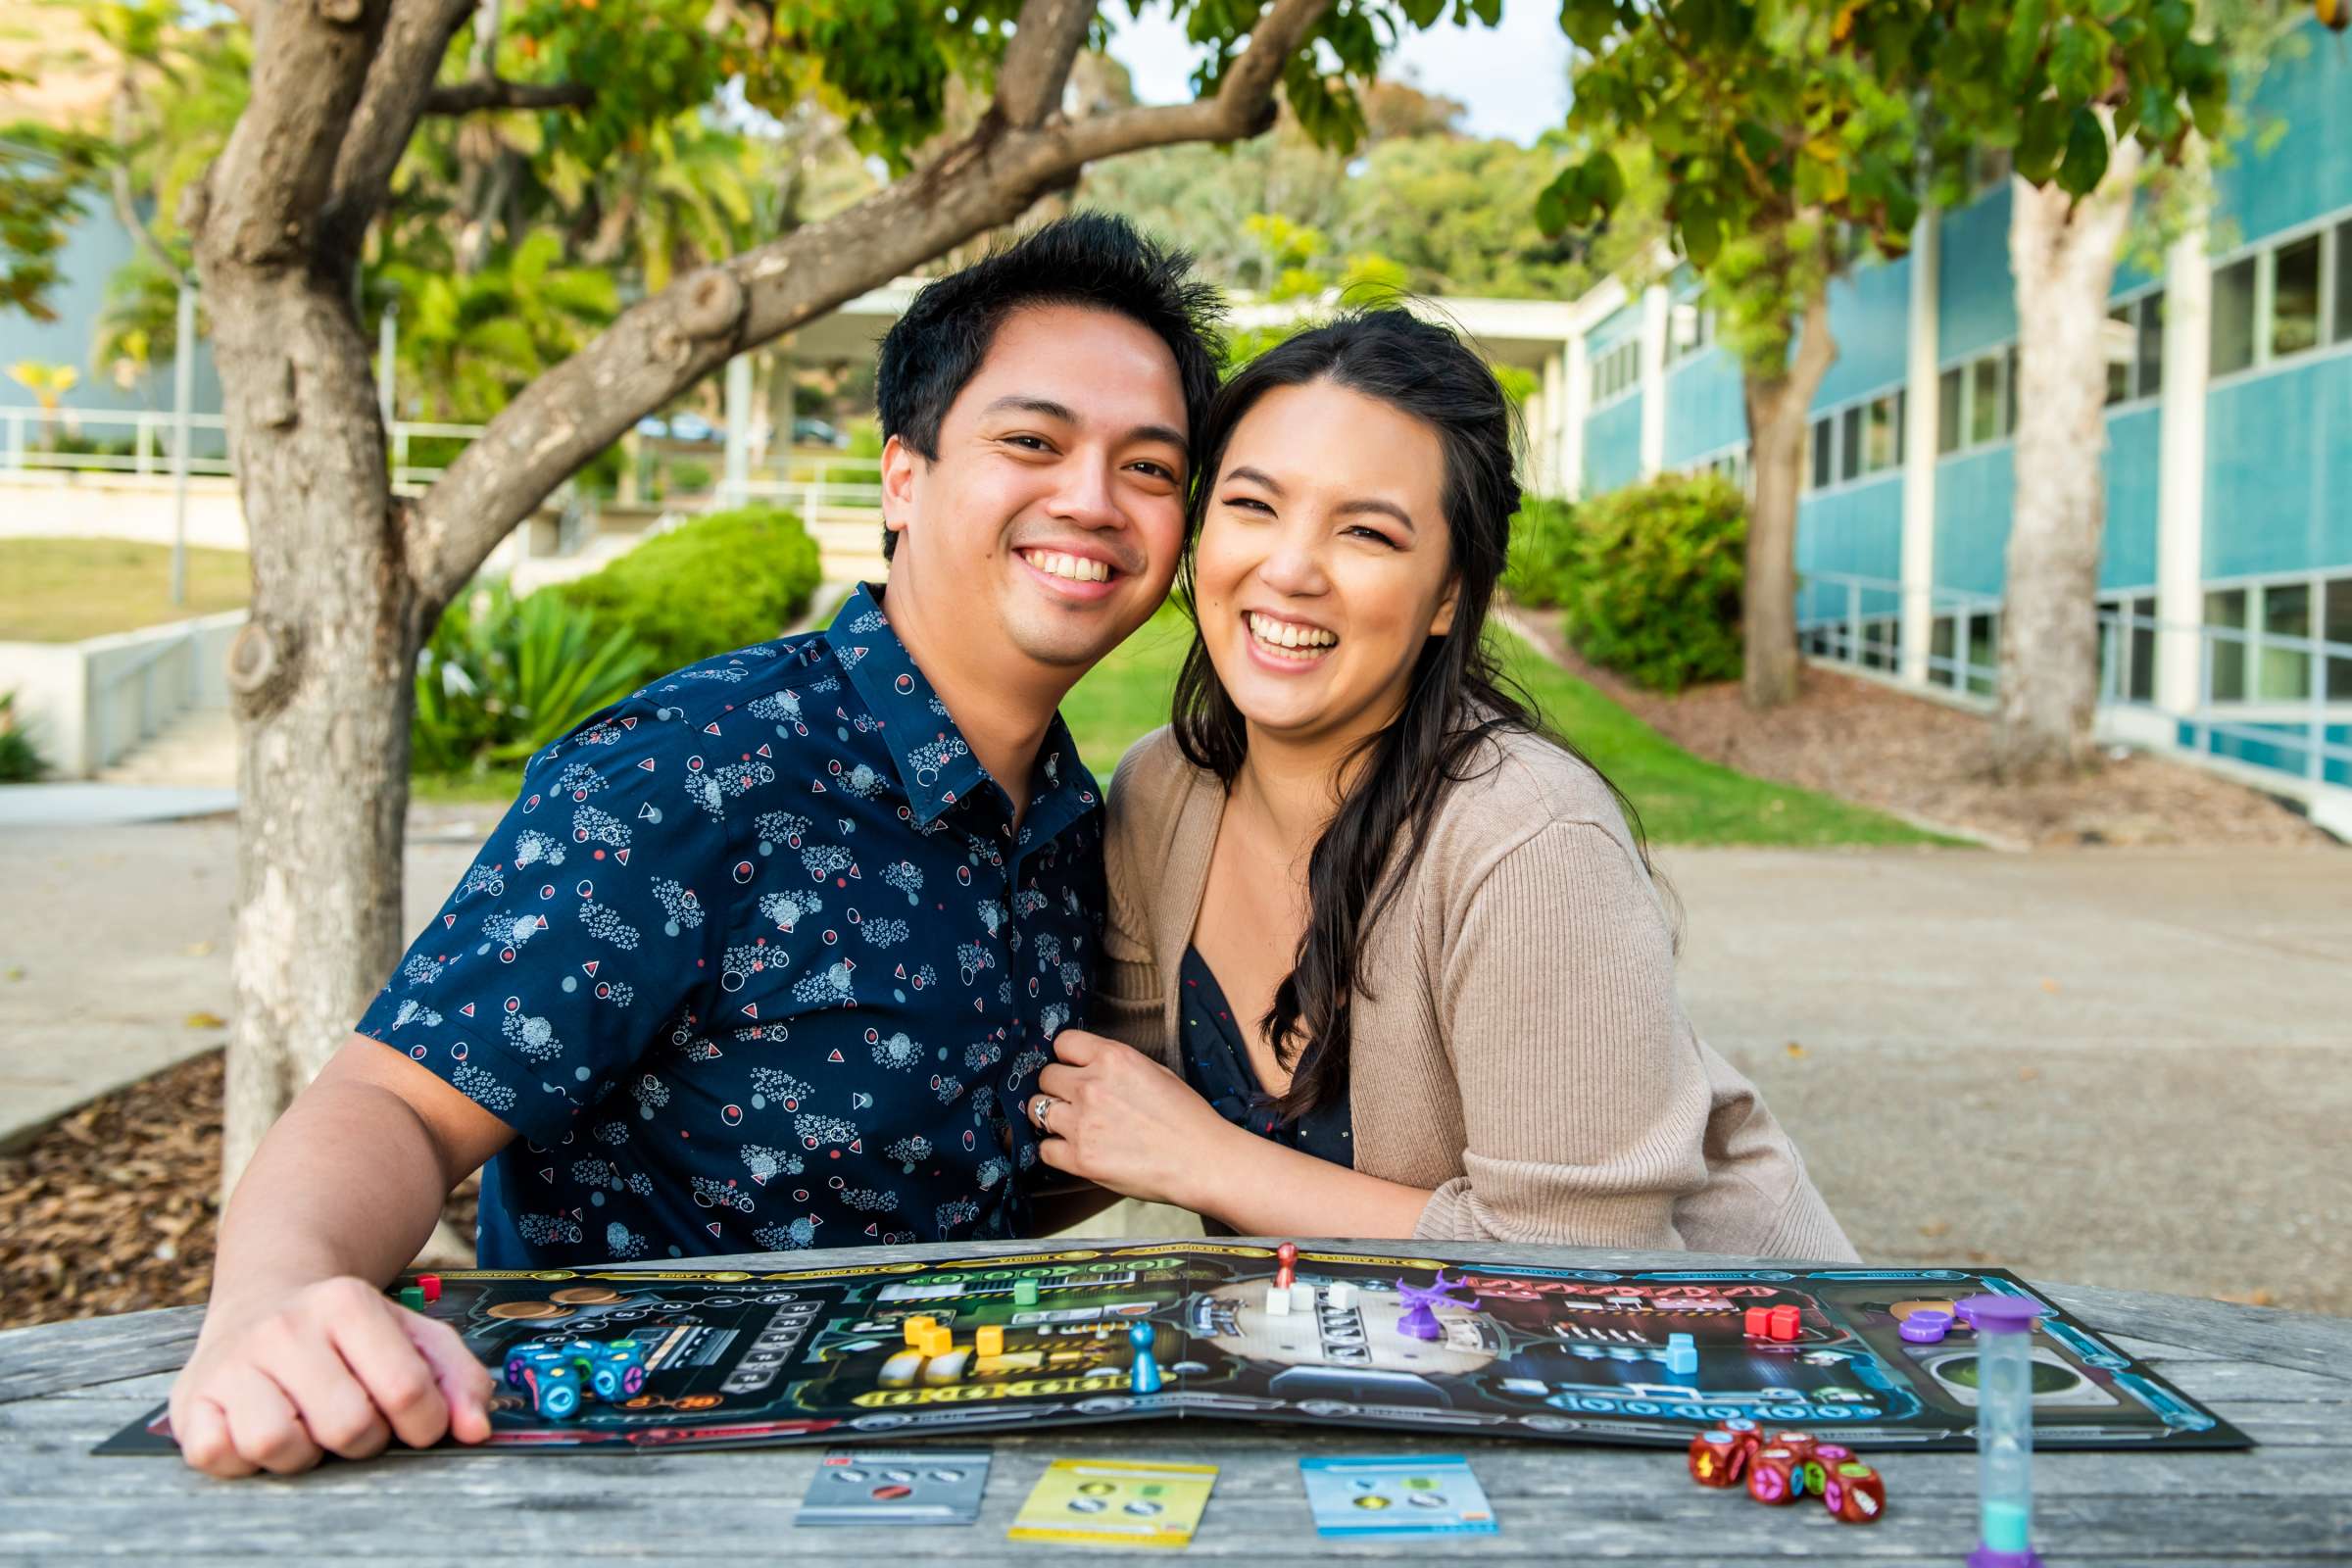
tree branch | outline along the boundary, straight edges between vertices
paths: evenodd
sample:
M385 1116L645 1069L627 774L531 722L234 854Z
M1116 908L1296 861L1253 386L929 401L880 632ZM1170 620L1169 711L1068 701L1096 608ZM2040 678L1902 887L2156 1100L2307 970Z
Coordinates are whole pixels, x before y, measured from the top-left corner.
M694 274L629 310L589 344L520 392L416 503L406 523L405 547L420 609L428 617L451 600L501 539L568 476L634 424L736 355L773 339L1027 210L1041 194L1068 183L1091 160L1182 141L1240 139L1266 128L1283 67L1333 0L1273 0L1213 97L1187 105L1130 111L1069 122L1053 116L1044 81L1054 72L1066 0L1032 0L1022 15L1039 53L1008 52L1015 92L969 136L913 174L850 209ZM1013 121L1011 109L1040 115L1033 124Z
M472 0L390 0L391 9L367 73L364 91L353 113L334 165L330 197L323 203L322 231L332 255L354 256L367 228L387 198L390 179L434 90L433 83L452 37L472 9Z
M138 210L126 153L134 141L135 86L129 63L125 62L111 108L117 155L110 160L110 193L118 221L166 271L184 285L190 281L187 270L160 240Z
M538 84L517 82L489 76L435 87L426 95L421 112L428 115L459 116L489 110L523 110L583 107L593 101L594 91L588 84L571 82Z
M1070 70L1096 11L1094 0L1024 0L1012 38L998 71L995 107L1007 123L1018 128L1034 128L1059 108Z
M307 261L308 243L334 183L337 155L370 74L370 58L385 24L387 0L319 0L308 6L273 6L256 33L250 96L220 157L189 194L186 224L202 252L253 267Z

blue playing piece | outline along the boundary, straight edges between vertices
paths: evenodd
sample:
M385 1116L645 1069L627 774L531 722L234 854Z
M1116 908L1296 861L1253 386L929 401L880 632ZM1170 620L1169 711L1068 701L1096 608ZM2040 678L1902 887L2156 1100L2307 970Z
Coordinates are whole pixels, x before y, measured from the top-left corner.
M1669 1336L1664 1359L1669 1375L1692 1375L1697 1372L1699 1359L1692 1334L1677 1333Z
M1152 1352L1156 1332L1152 1324L1145 1322L1132 1325L1128 1331L1133 1353L1131 1372L1131 1391L1139 1396L1160 1393L1162 1380Z

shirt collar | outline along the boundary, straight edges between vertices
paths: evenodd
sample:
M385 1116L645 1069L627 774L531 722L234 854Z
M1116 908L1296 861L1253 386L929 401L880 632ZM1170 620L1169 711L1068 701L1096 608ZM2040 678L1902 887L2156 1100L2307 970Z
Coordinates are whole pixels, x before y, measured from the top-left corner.
M918 826L927 827L993 778L974 756L947 708L890 625L876 585L860 583L843 604L827 632L828 645L870 712L880 723L880 733L896 764ZM1081 762L1067 727L1056 712L1040 747L1034 772L1035 788L1023 812L1023 841L1048 840L1100 802L1100 791Z

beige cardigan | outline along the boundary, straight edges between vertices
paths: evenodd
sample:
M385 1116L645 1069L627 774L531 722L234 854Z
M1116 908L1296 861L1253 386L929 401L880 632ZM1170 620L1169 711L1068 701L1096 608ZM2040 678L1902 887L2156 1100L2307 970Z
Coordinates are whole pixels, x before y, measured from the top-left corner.
M1349 1101L1356 1170L1434 1193L1415 1228L1415 1238L1700 1250L1814 1260L1852 1260L1856 1254L1755 1088L1696 1037L1677 998L1670 922L1612 796L1592 770L1540 738L1515 733L1490 743L1484 770L1450 789L1406 885L1371 933L1364 988L1353 1002ZM1108 915L1093 1025L1179 1070L1176 976L1198 913L1225 798L1214 775L1189 764L1165 727L1139 741L1120 763L1109 798Z

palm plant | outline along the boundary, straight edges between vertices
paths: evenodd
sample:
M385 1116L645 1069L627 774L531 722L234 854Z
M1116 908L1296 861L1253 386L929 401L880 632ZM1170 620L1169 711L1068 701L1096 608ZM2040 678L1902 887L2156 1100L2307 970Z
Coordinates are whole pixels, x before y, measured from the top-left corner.
M594 614L547 592L517 599L502 580L479 584L445 612L418 660L412 742L414 765L426 772L449 772L521 760L560 737L580 720L633 691L651 670L646 651L627 630L603 630Z

